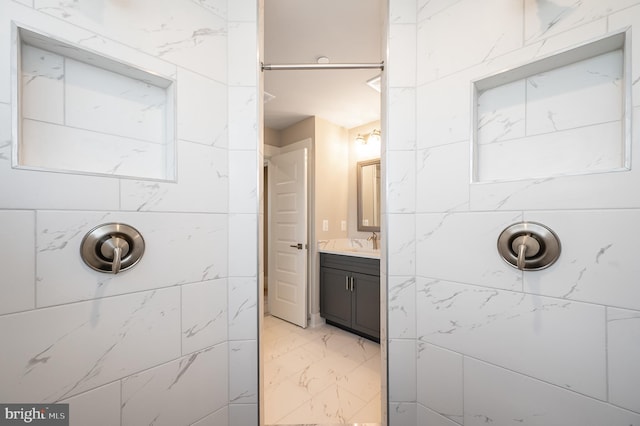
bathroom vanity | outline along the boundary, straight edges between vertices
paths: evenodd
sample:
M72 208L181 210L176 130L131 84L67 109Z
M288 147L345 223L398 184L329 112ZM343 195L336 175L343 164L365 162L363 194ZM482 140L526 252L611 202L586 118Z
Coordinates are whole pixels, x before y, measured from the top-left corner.
M379 257L364 255L358 252L350 253L334 253L320 252L320 314L328 323L347 330L377 342L380 340L380 263Z

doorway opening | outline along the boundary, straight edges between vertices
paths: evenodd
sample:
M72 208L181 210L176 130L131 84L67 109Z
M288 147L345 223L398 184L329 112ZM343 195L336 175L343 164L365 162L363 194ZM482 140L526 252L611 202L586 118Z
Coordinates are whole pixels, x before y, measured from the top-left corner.
M264 290L260 292L259 326L260 386L260 424L363 423L386 423L386 357L383 353L387 347L334 327L326 326L318 311L319 254L316 244L337 237L365 240L371 233L357 235L355 205L351 212L351 200L331 210L346 212L342 217L329 217L332 211L318 212L311 206L318 202L328 205L346 197L336 196L328 201L316 199L315 189L321 184L338 192L339 181L331 182L333 175L349 176L341 184L353 183L355 189L355 162L352 151L356 137L349 131L376 121L375 127L380 131L381 97L366 84L380 77L381 70L347 71L348 77L336 70L267 71L263 72L264 104L263 108L266 172L263 176L264 241L262 262ZM382 63L382 46L386 0L329 0L322 2L311 0L264 0L264 51L261 56L265 63L322 63L327 60L337 63ZM275 239L269 201L274 197L273 182L274 168L270 159L310 136L308 173L309 185L308 237L306 241L290 238L286 248L298 252L297 248L288 246L301 244L308 251L307 282L308 295L305 299L308 310L304 323L307 327L293 325L294 321L281 321L275 316L263 316L273 309L271 299L276 296L287 301L294 300L298 294L287 282L280 286L274 283L274 257L280 257L288 267L288 272L299 271L294 262L295 255L282 251L279 255L272 247ZM330 407L336 415L322 419L296 417L295 409L300 413L312 405ZM359 398L362 403L354 412L322 399L325 394L339 394L348 406ZM386 331L386 281L380 281L382 337ZM294 408L289 412L278 411L283 407L272 405L274 388L287 396L286 406ZM369 30L354 28L354 22L367 21L362 27L377 27L378 33L370 50L371 42L365 40ZM337 139L344 142L338 151L323 146L316 152L321 141ZM322 109L321 100L328 92L337 93L328 109ZM356 412L369 409L377 413L377 418L356 418ZM312 136L298 132L309 120L313 122ZM273 37L273 14L280 18L277 34ZM276 143L272 144L274 130L282 135ZM377 369L377 379L371 379L368 370ZM292 41L308 51L302 52L291 46ZM351 100L366 98L364 103L346 101L342 95ZM330 172L337 167L344 167L344 174ZM338 36L340 26L347 29L346 35ZM293 393L301 387L308 395ZM325 172L316 182L316 171ZM285 47L273 50L274 43ZM327 226L329 234L324 234L325 221ZM370 133L374 128L357 133ZM355 386L357 375L361 381Z

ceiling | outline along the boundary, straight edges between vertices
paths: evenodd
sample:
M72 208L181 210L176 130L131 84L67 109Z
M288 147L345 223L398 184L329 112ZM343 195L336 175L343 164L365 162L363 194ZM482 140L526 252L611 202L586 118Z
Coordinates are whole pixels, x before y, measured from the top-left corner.
M380 63L382 59L382 0L264 0L264 64L315 64L320 56L328 57L331 63ZM279 130L311 116L317 116L348 129L380 119L380 94L365 83L380 74L378 69L365 70L306 70L288 71L280 70L264 71L264 90L275 97L264 104L264 126Z

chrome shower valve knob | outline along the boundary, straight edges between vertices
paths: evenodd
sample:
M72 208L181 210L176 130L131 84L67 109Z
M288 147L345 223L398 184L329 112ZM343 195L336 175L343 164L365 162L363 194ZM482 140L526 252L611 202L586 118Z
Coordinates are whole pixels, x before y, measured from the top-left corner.
M498 251L505 261L512 266L523 271L539 270L551 266L558 258L560 254L560 243L556 234L549 228L541 224L533 222L521 222L509 226L499 236L497 245Z
M101 272L117 274L132 267L139 262L144 252L145 247L144 240L138 231L129 225L117 223L107 223L96 227L89 231L85 236L82 241L80 249L82 259L88 266L97 271Z

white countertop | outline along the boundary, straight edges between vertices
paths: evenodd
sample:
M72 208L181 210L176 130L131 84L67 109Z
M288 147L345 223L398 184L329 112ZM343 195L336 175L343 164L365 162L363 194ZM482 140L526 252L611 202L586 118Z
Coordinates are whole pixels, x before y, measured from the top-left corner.
M335 247L333 248L323 248L319 249L319 253L326 253L357 257L372 258L380 259L380 250L374 250L366 248L359 248L343 247L339 248Z

